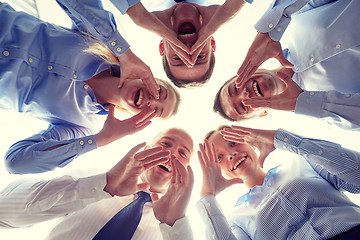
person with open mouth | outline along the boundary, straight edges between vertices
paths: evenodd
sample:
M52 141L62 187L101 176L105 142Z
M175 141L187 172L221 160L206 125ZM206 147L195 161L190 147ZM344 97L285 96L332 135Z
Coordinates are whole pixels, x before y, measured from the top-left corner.
M215 39L211 35L221 26L237 14L245 3L245 1L231 0L226 0L223 5L217 5L201 6L197 4L188 2L183 2L177 3L171 7L164 10L154 11L150 13L154 15L168 28L172 30L174 34L177 38L183 44L175 44L174 40L168 37L157 30L158 26L147 26L139 21L138 25L155 32L163 38L160 43L159 50L162 59L164 70L171 81L178 87L188 87L201 86L209 80L212 74L215 64L215 57L214 53L216 49ZM136 22L136 17L132 17L132 11L127 14ZM143 3L145 7L152 4L145 1Z
M323 140L303 137L282 129L274 130L253 129L237 126L221 126L216 130L209 132L204 139L204 144L200 144L198 155L203 174L203 182L200 194L201 198L197 205L207 231L207 236L224 236L228 239L356 239L360 232L360 207L349 199L343 192L360 193L360 153L342 147L338 144ZM223 190L236 183L243 183L247 189L246 193L239 197L228 218L224 216L215 197ZM289 158L284 164L271 168L266 173L262 168L265 160L270 161L283 156ZM292 153L293 158L289 155L270 155L276 148Z

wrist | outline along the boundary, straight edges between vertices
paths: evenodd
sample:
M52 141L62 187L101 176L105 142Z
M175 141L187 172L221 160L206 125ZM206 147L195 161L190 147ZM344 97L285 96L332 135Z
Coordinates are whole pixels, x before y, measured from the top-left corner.
M106 175L106 184L103 190L104 191L108 193L113 197L115 195L113 190L110 184L109 183L111 182L109 174L109 172L107 172Z

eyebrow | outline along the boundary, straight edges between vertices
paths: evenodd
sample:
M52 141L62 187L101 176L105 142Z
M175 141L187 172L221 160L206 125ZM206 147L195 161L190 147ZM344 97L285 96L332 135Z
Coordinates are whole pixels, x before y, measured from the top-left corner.
M170 140L174 142L176 142L175 139L174 139L170 137L165 136L164 138ZM182 147L186 149L190 154L191 151L187 148L189 147L184 146L186 145L181 145Z

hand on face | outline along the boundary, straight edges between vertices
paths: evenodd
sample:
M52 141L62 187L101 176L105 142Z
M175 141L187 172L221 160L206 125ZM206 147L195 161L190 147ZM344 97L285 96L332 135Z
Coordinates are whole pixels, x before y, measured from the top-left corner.
M218 162L216 153L214 145L205 140L205 148L203 144L199 144L200 150L198 153L199 160L203 173L203 182L202 189L200 195L202 197L206 195L211 195L215 196L223 190L228 187L234 184L244 182L238 178L234 178L229 180L225 179L222 175L220 166Z
M247 79L253 75L262 63L271 58L276 58L285 68L290 68L294 66L287 60L283 54L281 44L271 39L268 33L258 33L249 49L244 61L237 72L238 78L236 81L237 88L242 88Z
M139 58L129 49L126 52L119 56L118 57L118 58L120 62L120 68L121 74L119 83L118 88L121 88L124 83L124 81L132 75L134 74L141 79L151 94L157 99L159 98L159 94L158 92L160 88L159 87L154 78L150 68Z
M263 164L267 156L274 150L275 150L274 143L275 130L266 130L254 129L237 126L232 126L232 128L225 128L219 132L223 135L225 140L240 143L246 143L252 146L255 146L260 151L260 155L258 161L261 167L263 167Z
M244 104L253 108L257 108L261 107L287 111L294 111L298 97L303 90L286 74L282 72L278 72L277 75L285 84L286 86L285 90L281 93L273 96L260 98L253 98L244 100Z
M128 119L124 120L120 120L114 117L114 106L110 104L108 116L106 120L102 129L98 134L94 135L98 146L99 147L106 145L114 141L127 135L130 135L143 129L151 123L151 119L156 116L155 110L150 108L146 108L136 115Z
M179 219L185 216L186 210L190 199L194 181L194 176L192 170L190 166L187 167L187 171L177 158L172 154L171 160L171 164L173 169L171 182L169 187L166 193L160 199L156 193L152 193L153 208L155 217L162 223L165 223L171 226Z
M107 179L107 183L104 189L107 192L112 195L123 196L133 194L139 191L149 189L149 183L142 183L138 184L138 177L146 170L153 167L165 162L169 160L169 156L170 152L164 151L161 147L157 147L145 150L138 153L137 152L146 145L143 143L136 146L129 151L127 155L114 166L106 175Z

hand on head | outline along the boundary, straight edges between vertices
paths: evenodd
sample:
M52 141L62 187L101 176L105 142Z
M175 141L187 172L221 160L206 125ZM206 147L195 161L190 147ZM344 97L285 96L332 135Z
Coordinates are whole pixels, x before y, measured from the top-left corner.
M257 148L260 152L260 157L259 155L258 161L261 167L263 167L263 164L267 156L274 150L275 150L274 143L275 130L266 130L247 128L233 125L231 128L225 128L219 132L223 135L225 140L240 143L246 143Z
M135 115L128 119L122 120L115 118L114 113L114 106L110 104L108 116L106 120L102 129L98 134L94 135L98 146L99 147L103 146L127 135L130 135L143 129L151 123L151 119L156 116L155 110L150 108L146 108L139 113Z
M287 68L293 67L293 64L288 61L283 54L282 49L280 42L277 42L271 39L268 33L258 33L249 49L244 61L237 72L238 78L236 81L236 85L238 88L242 88L245 81L251 77L256 71L262 63L271 58L275 58L279 61L281 65Z
M172 176L170 185L167 190L164 196L159 199L158 194L152 193L153 208L155 217L162 223L166 223L172 227L177 220L185 216L187 207L191 196L194 180L193 171L189 165L186 169L176 157L173 155L171 156Z
M244 182L238 178L234 178L229 180L224 178L222 174L220 166L218 162L216 153L214 145L209 143L208 140L205 140L205 146L200 143L199 145L200 151L198 151L198 156L201 167L203 174L203 183L200 195L202 197L206 195L211 195L215 196L223 190L228 187L234 184Z
M281 93L273 96L260 98L250 98L243 101L246 106L250 106L253 108L259 108L261 107L287 111L294 111L298 97L303 90L292 80L290 76L280 71L276 75L284 82L286 86L285 90Z
M139 58L129 49L126 52L119 56L118 57L118 58L120 62L120 71L121 73L118 88L121 88L124 83L124 81L132 75L134 74L138 76L143 82L149 91L155 98L155 99L159 99L159 90L160 88L156 82L150 68Z
M138 151L145 146L145 142L136 146L130 150L126 156L115 165L106 175L107 179L107 183L104 189L107 192L112 195L123 196L133 194L139 191L148 189L150 187L148 183L142 183L138 184L138 179L141 174L146 170L153 167L165 162L169 160L170 151L163 151L162 147L158 147L152 148L139 152Z

